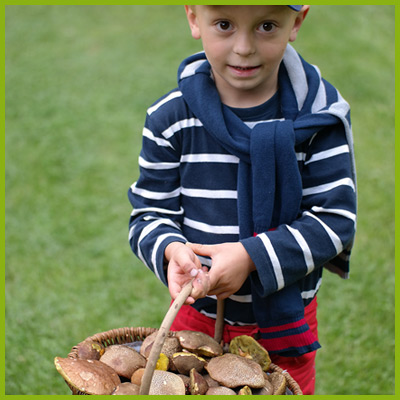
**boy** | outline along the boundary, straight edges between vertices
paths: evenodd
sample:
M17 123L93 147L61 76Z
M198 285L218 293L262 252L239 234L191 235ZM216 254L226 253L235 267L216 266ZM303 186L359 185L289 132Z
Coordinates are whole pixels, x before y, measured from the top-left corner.
M143 136L143 147L139 158L140 177L129 190L129 199L134 208L130 222L130 244L135 253L169 289L171 297L175 298L185 283L195 276L193 291L175 320L171 330L188 329L202 331L213 336L217 299L225 299L225 323L223 340L228 343L234 336L245 334L254 336L270 353L272 360L296 379L305 394L314 394L315 352L319 348L316 315L316 294L320 286L323 265L346 278L348 271L348 261L355 232L356 210L356 189L352 137L348 105L334 88L320 77L318 69L305 62L288 43L295 40L310 6L198 6L185 6L192 37L202 40L204 51L184 60L178 70L178 86L148 109Z

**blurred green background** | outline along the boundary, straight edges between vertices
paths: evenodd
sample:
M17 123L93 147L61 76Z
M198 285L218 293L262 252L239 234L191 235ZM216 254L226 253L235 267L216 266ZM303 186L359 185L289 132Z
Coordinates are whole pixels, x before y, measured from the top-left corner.
M141 143L141 133L147 107L176 84L176 70L182 58L201 49L201 44L191 38L182 6L82 6L5 6L5 42L6 124L5 147L6 198L5 343L5 394L35 395L71 393L52 363L55 356L66 357L72 346L95 333L125 326L145 326L158 327L169 305L168 291L132 254L128 244L128 221L131 210L126 192L138 175L137 161ZM394 394L394 315L395 271L394 253L395 133L395 7L390 5L330 6L312 6L294 47L309 61L319 66L325 78L336 86L351 105L358 173L359 203L358 233L352 260L351 280L343 281L327 272L318 298L321 348L318 353L316 394Z

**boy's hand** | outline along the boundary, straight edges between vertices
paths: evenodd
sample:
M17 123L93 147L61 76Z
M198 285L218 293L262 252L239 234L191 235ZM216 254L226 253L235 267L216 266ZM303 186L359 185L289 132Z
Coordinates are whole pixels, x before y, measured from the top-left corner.
M165 257L168 262L168 270L167 274L169 291L172 299L175 299L180 292L183 286L192 279L195 278L193 282L193 289L190 296L186 300L185 304L193 304L196 299L206 296L210 286L210 282L207 268L202 266L198 258L190 247L180 242L173 242L168 245L165 250Z
M256 269L253 262L244 247L239 241L234 243L226 243L215 245L205 245L189 243L187 245L198 255L211 257L212 261L212 266L209 272L210 286L209 295L216 295L218 299L223 299L228 297L238 291L245 281L250 273Z

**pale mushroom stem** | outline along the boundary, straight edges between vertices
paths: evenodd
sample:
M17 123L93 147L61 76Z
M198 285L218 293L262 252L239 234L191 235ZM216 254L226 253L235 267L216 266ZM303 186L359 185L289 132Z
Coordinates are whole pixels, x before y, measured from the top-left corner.
M148 395L150 390L151 383L155 368L164 343L170 328L175 318L181 307L189 296L193 287L193 279L185 285L168 310L162 322L151 350L142 379L139 395Z

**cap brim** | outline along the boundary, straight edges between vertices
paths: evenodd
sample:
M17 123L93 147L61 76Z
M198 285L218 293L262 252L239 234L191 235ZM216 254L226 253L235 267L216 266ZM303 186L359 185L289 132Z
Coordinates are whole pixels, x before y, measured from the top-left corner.
M295 11L298 11L296 12L300 11L303 6L304 5L289 5L289 7Z

